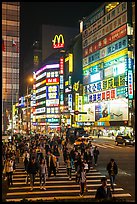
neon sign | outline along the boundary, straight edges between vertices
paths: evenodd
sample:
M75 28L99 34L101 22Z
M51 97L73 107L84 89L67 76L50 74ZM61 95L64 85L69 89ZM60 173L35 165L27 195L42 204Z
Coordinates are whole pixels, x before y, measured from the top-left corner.
M46 78L46 85L55 84L59 84L59 78Z
M131 70L129 70L128 73L128 91L129 99L133 99L133 75Z
M53 48L63 48L64 46L64 38L62 34L58 35L60 36L56 35L55 36L53 41L52 39L53 44Z

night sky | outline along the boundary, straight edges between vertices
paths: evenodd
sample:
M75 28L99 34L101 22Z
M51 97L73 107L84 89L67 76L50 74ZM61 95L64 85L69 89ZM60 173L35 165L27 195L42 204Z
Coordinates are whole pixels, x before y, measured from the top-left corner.
M79 20L89 15L97 8L103 3L101 2L21 2L21 28L20 32L21 36L20 43L21 54L20 63L20 96L26 93L26 77L31 74L32 74L32 66L33 66L32 62L33 58L32 47L34 41L36 40L40 40L41 36L40 30L42 24L49 25L65 26L75 27L79 28Z

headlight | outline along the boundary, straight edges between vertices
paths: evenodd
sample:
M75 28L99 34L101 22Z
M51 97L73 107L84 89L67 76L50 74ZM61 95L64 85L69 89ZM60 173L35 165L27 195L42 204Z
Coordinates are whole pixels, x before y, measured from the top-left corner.
M127 139L124 141L129 142L129 140Z

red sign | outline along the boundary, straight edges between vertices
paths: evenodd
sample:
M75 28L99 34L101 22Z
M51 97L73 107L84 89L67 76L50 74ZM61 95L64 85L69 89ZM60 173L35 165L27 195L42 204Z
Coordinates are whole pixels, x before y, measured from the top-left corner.
M46 85L49 84L59 84L59 78L46 78Z
M60 59L60 74L64 74L64 58L62 56Z
M73 112L75 113L73 114L78 115L79 113L79 111L77 110Z
M123 26L112 32L104 38L91 45L90 45L84 49L83 53L83 57L85 57L94 52L95 52L100 49L114 42L123 37L127 35L127 29L126 25L123 25Z
M60 36L56 35L55 36L53 41L52 39L53 44L53 48L63 48L64 46L64 39L62 34L58 35Z

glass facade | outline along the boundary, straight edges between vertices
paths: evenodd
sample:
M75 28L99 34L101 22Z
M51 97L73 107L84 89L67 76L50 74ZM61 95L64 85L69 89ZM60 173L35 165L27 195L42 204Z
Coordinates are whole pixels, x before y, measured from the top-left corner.
M12 118L12 105L16 103L18 101L19 95L19 63L20 43L20 3L18 2L2 2L2 111L3 117L2 130L4 131L7 129L11 122L10 122ZM9 129L11 129L10 125Z

